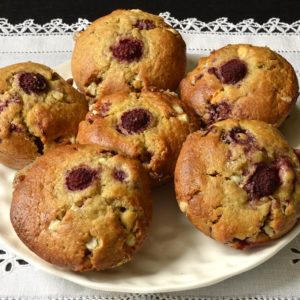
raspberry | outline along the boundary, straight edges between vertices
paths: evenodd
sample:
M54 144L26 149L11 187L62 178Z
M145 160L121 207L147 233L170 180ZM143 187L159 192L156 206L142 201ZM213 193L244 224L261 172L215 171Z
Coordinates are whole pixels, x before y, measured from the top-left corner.
M249 178L244 188L252 200L256 200L265 196L271 195L275 192L278 187L280 183L280 177L279 179L278 169L274 166L269 166L265 164L261 163L261 164L257 165L256 169L252 175Z
M10 123L10 127L9 128L10 132L19 132L17 133L22 132L22 128L17 125L13 123Z
M78 191L83 190L90 186L92 182L96 177L97 175L97 171L85 166L80 166L76 168L75 168L69 172L66 178L66 185L70 191Z
M0 113L6 109L11 103L21 103L20 99L15 96L15 97L9 99L1 103L0 104Z
M141 108L138 108L131 110L124 113L121 117L121 121L117 128L119 132L125 135L129 135L133 134L140 133L147 129L152 119L152 114L147 110Z
M122 170L114 170L113 175L113 177L117 180L121 181L122 183L128 176L128 174Z
M238 59L233 59L229 61L228 61L218 68L214 67L212 67L208 69L208 73L213 74L223 83L226 84L234 84L241 80L246 76L247 72L247 67L245 63L242 60Z
M116 44L110 47L110 51L111 50L113 55L118 61L123 62L128 62L137 61L142 57L143 51L143 43L141 40L130 38L123 38Z
M108 114L111 104L110 102L106 102L104 103L100 106L100 107L98 111L98 115L102 117L108 116L106 115Z
M38 73L34 73L24 72L26 73L21 73L19 77L19 83L20 87L24 90L25 93L29 94L36 93L38 94L43 92L47 89L48 85L46 80L45 77Z
M136 20L138 21L134 24L134 27L139 28L141 30L147 30L154 29L156 27L153 21L151 20L144 19L140 20Z
M235 127L230 130L230 131L225 133L225 132L222 133L221 138L222 142L223 142L227 144L233 142L237 144L246 145L253 143L251 142L254 142L254 138L249 132L242 128L238 127Z
M230 116L231 111L231 107L228 103L223 101L219 103L210 105L209 109L209 120L206 121L208 124L209 125L215 122L226 119Z

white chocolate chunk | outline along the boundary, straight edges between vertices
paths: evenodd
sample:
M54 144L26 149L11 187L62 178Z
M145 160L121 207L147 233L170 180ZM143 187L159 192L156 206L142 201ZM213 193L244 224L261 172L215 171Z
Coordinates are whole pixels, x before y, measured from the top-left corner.
M248 48L243 46L239 47L237 51L238 53L239 58L243 60L244 59L248 56Z
M175 111L179 114L182 114L184 112L181 106L177 105L178 104L173 104L172 106Z
M283 96L285 97L281 97L281 100L286 102L289 103L292 101L292 98L288 96Z
M134 235L133 234L129 234L127 238L126 243L128 246L134 246L134 245L136 241L136 239Z
M178 118L180 121L187 122L189 121L188 116L185 114L181 114L183 115L179 115Z
M63 97L63 93L62 93L58 91L54 91L53 90L52 95L56 100L61 100Z
M56 231L58 228L61 222L60 220L56 219L54 220L52 220L49 225L48 229L51 231Z
M69 140L71 144L75 144L76 142L76 138L77 137L73 136L69 138Z
M100 157L98 160L99 163L104 164L105 164L107 159L103 157Z
M87 91L90 95L95 96L96 96L97 92L97 84L94 82L93 82L87 87Z
M90 241L85 244L86 248L91 251L95 249L99 244L97 239L93 237Z
M275 234L274 230L268 225L265 225L263 228L263 229L268 236L271 237Z
M132 229L137 217L137 213L128 209L129 210L127 210L121 214L120 218L122 223L126 228L126 229L130 231Z
M230 177L231 180L237 184L239 184L241 181L241 177L236 175L234 175Z
M184 201L179 201L179 206L180 210L184 213L187 211L188 207L188 203Z

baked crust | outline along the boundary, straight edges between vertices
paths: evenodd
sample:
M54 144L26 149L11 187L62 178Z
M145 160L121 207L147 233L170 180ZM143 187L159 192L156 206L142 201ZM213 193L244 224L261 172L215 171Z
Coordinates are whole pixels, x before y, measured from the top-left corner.
M180 93L182 100L195 110L197 114L202 118L203 125L207 126L217 121L230 118L239 119L256 119L272 124L277 127L284 121L297 101L299 87L297 77L293 68L283 57L266 47L261 47L245 44L236 44L234 45L228 45L222 48L212 52L209 56L200 58L197 67L186 76L180 83ZM225 71L233 73L224 75L234 83L223 83L227 80L222 75L220 70L224 65L233 60L244 63L247 70L243 69L238 70L236 66L232 66ZM236 76L237 83L231 76Z
M194 131L198 128L196 119L194 114L186 108L184 104L178 99L175 93L144 91L140 93L133 93L121 92L112 94L99 99L91 108L84 121L80 122L77 138L77 142L81 144L96 144L107 148L116 152L141 161L151 177L153 185L158 185L170 179L173 175L177 158L182 145L189 133ZM134 110L142 110L147 112L151 116L147 125L142 131L127 133L120 127L121 121L124 115ZM134 114L131 118L135 118Z
M277 129L272 126L260 121L240 120L228 120L214 123L205 133L197 132L190 134L183 146L176 165L175 176L175 186L178 203L181 210L200 231L213 238L232 247L241 249L268 242L278 238L290 230L295 224L300 215L300 168L298 159L293 150L287 143Z
M185 73L186 59L186 48L185 43L179 33L174 29L165 23L162 18L142 11L137 9L131 10L114 10L111 14L100 18L95 21L84 31L77 35L72 58L72 73L75 81L80 90L92 98L98 97L118 91L127 91L131 90L136 91L153 86L163 89L175 90ZM133 59L129 61L123 60L119 61L113 54L112 49L121 39L129 39L140 42L142 46L142 54L137 59ZM151 22L154 27L149 29L139 28L135 25L141 21Z
M38 156L49 149L57 145L68 143L75 139L79 123L84 117L87 112L87 102L84 96L76 90L51 69L43 65L30 62L26 62L0 68L0 162L11 168L19 169L31 162ZM42 82L44 90L35 92L29 90L25 90L21 87L20 80L21 74L38 76L42 76ZM27 80L29 83L32 78Z
M39 158L32 164L17 174L14 181L14 189L10 215L12 224L20 239L34 252L42 258L50 263L76 271L102 270L118 266L132 259L133 254L140 248L148 233L148 229L152 213L152 206L147 175L139 162L106 151L97 146L89 145L66 145L54 148Z

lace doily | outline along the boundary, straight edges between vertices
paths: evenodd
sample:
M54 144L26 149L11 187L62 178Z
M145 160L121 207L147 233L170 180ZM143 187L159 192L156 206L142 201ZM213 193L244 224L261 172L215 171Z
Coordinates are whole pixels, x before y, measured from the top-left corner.
M206 33L235 34L241 33L260 34L300 34L300 20L297 21L290 24L283 22L281 22L279 18L272 18L262 24L255 22L253 18L244 20L235 24L229 21L227 17L219 18L210 22L204 22L194 18L188 18L183 20L179 20L171 16L169 12L159 13L165 20L169 24L182 32ZM0 18L0 35L33 35L46 34L50 35L57 34L70 34L84 29L91 23L86 19L78 18L77 22L70 24L64 23L62 19L54 19L47 23L43 24L36 24L32 18L18 24L12 24L5 18Z
M285 56L294 65L295 69L300 70L300 20L290 24L281 22L279 18L272 18L264 23L259 23L252 19L248 19L234 24L227 18L220 18L210 22L203 22L194 18L179 20L171 16L167 11L160 14L167 22L186 36L190 51L204 54L226 43L247 42L268 45ZM201 290L192 291L187 295L157 295L151 294L145 295L124 295L118 296L119 299L180 300L192 300L196 299L207 300L227 299L242 300L293 300L299 299L300 289L297 281L300 268L300 249L299 238L283 251L276 261L272 261L257 271L250 271L245 277L241 276L214 287ZM8 19L0 18L0 62L5 65L21 60L32 60L54 66L69 59L73 44L73 34L84 29L91 23L88 19L79 18L74 24L67 24L61 19L55 19L43 24L37 24L32 18L17 24L12 24ZM64 283L59 279L46 276L25 261L0 246L0 300L29 299L21 296L34 291L32 299L87 300L113 300L115 296L105 296L100 293L96 296L94 291L88 291L83 288L76 290L76 285ZM24 281L22 286L15 283ZM221 299L215 295L225 295ZM278 276L278 269L282 270ZM269 296L261 296L265 293Z
M2 273L6 273L14 271L15 269L19 267L28 266L28 263L24 260L19 258L14 255L9 253L6 251L2 249L0 249L0 275L2 271Z

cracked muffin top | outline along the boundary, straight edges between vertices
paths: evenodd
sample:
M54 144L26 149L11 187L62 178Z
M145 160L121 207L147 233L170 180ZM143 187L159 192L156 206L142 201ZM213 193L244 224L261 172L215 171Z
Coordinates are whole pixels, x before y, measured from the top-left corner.
M90 111L87 115L85 120L80 123L77 138L77 142L81 144L97 144L116 152L141 161L151 177L153 185L161 184L173 176L174 171L177 158L182 145L189 133L197 130L197 124L194 114L187 110L184 105L177 97L175 93L163 92L144 91L140 93L132 93L122 92L111 94L100 99L92 105Z
M50 263L76 271L102 270L118 266L130 260L135 252L140 248L147 235L152 212L152 206L147 175L139 162L115 154L92 145L64 145L52 149L17 174L14 181L14 189L11 210L11 222L20 239L34 252L42 258Z
M75 139L77 132L79 122L84 118L87 111L87 102L84 96L77 91L50 68L40 64L30 62L26 62L8 66L0 69L0 162L12 168L20 169L48 149L58 144L67 143Z
M300 166L297 156L278 131L273 126L260 121L248 120L228 120L214 123L205 133L195 132L189 136L183 146L177 162L175 173L175 182L176 196L180 208L197 228L207 235L234 248L242 249L273 240L278 238L290 230L295 224L300 215Z
M298 81L293 67L280 55L265 47L260 47L244 44L238 44L227 46L212 52L209 56L200 58L197 67L184 78L180 84L180 90L181 98L190 106L194 109L201 118L203 127L208 126L218 121L231 118L236 119L252 119L264 121L278 127L286 118L291 110L294 106L298 96Z
M72 58L72 73L75 81L80 90L86 93L90 98L94 98L122 90L130 91L128 90L138 91L145 87L154 86L163 89L175 90L184 75L186 62L185 44L179 33L174 29L164 22L163 18L135 9L133 10L117 10L93 22L85 31L80 33L76 36L76 40Z

